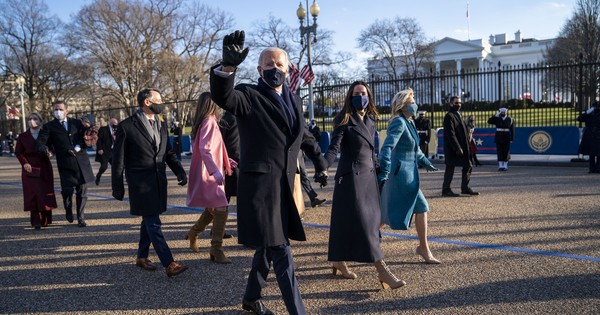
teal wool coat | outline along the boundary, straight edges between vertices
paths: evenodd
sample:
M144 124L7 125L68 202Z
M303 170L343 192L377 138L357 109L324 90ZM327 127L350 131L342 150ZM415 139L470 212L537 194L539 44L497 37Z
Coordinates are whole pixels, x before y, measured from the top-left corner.
M388 125L387 136L380 151L380 171L384 177L388 178L381 192L381 199L382 221L395 230L408 230L413 212L420 213L426 212L429 208L428 204L420 188L420 180L418 166L431 167L431 163L420 150L418 133L413 123L402 115L393 119Z

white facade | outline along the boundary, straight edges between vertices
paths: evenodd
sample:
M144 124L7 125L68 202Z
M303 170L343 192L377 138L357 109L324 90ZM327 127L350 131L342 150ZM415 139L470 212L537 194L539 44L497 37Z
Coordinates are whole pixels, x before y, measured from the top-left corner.
M448 37L443 38L435 43L435 49L436 53L433 59L435 74L451 76L456 75L456 79L443 80L438 84L435 98L440 104L443 94L461 95L460 92L469 92L473 100L496 100L499 94L494 72L498 69L499 62L502 69L509 69L520 68L534 65L544 61L544 54L553 43L554 39L539 40L535 39L522 39L520 31L516 31L513 40L507 40L506 34L490 35L489 39L479 39L462 41ZM531 96L534 91L539 90L539 82L521 82L518 77L512 78L508 76L502 81L502 99L518 98L524 95ZM383 60L372 59L368 61L367 70L370 78L389 77L387 65ZM469 74L480 73L476 76L469 76ZM428 74L430 69L423 69ZM543 99L539 95L536 99ZM462 73L467 75L457 76Z

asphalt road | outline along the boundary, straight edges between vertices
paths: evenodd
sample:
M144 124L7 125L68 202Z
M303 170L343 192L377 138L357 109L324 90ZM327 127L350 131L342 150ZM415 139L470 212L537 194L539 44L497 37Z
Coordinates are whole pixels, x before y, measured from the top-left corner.
M444 263L440 265L421 264L414 253L417 243L415 230L395 231L384 227L382 242L387 264L408 285L396 290L380 290L374 267L370 264L350 263L350 267L359 275L357 280L345 280L331 275L331 265L326 260L332 190L331 185L316 191L328 201L322 206L307 210L304 217L308 241L292 243L301 291L309 314L600 314L600 174L588 174L585 167L535 166L511 166L509 172L497 173L497 166L492 163L474 169L471 186L482 194L476 197L440 198L443 172L421 173L423 191L430 204L429 221L430 244L434 255ZM29 214L23 211L19 164L15 158L2 156L0 163L0 314L74 314L244 314L240 305L253 252L237 244L236 238L224 241L226 252L233 261L231 265L217 265L208 260L209 236L206 230L201 237L199 254L191 252L183 236L198 216L197 212L184 208L186 188L177 186L174 176L170 174L168 210L162 217L164 233L176 259L191 268L177 277L167 278L162 268L155 272L144 271L134 265L140 219L129 215L128 204L111 198L109 173L104 176L100 186L90 185L86 229L66 222L62 205L54 211L54 224L37 232L29 225ZM266 305L277 314L287 313L274 277L271 273L263 294ZM229 232L236 234L235 210L231 212L227 227ZM452 187L458 192L460 184L459 168ZM156 255L152 249L150 259L157 262ZM189 160L184 160L184 165L189 169ZM93 162L94 172L99 164Z

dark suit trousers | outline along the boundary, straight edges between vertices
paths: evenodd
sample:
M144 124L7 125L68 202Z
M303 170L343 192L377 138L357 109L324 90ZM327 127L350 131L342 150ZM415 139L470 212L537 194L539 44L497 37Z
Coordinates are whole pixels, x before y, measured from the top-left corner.
M173 256L161 230L161 221L159 215L151 215L149 216L142 216L142 220L140 230L140 237L137 258L147 258L149 254L149 246L152 244L162 264L165 268L174 260Z
M462 170L461 191L469 190L469 185L472 168L472 164L468 161L463 165ZM451 189L451 184L454 174L455 164L450 165L446 164L444 175L443 186L443 191Z
M284 301L289 314L306 314L305 308L294 272L294 265L290 244L276 246L268 247L261 246L256 249L252 263L252 267L249 275L244 300L252 302L261 298L261 290L265 285L272 261L277 281Z
M72 196L75 191L76 197L76 202L77 220L84 220L85 218L84 212L87 199L87 184L83 184L73 187L61 188L61 194L63 198L63 203L67 216L68 217L72 217Z

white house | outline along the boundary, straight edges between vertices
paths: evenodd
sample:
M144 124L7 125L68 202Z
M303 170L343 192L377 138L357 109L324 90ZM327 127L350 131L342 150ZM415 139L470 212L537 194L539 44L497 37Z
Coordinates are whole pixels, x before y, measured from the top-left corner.
M473 100L491 100L496 99L498 92L498 86L495 82L497 77L495 71L499 65L504 69L522 68L534 65L543 61L545 51L554 43L554 39L539 40L531 38L523 39L520 31L517 31L513 40L507 40L506 34L490 35L489 39L479 39L463 41L448 37L443 38L434 44L436 53L432 61L435 65L435 75L449 76L456 75L457 80L442 80L438 85L438 89L445 92L438 94L453 94L458 95L462 92L469 91ZM532 97L532 93L544 90L538 86L540 81L522 80L517 76L506 76L502 81L503 99L523 97L523 96ZM385 77L389 75L384 61L380 59L373 59L368 61L367 70L370 77ZM444 95L436 95L438 102ZM536 99L542 99L542 95L537 95ZM468 76L469 73L477 75ZM467 75L457 76L462 73ZM427 73L430 69L424 69Z

